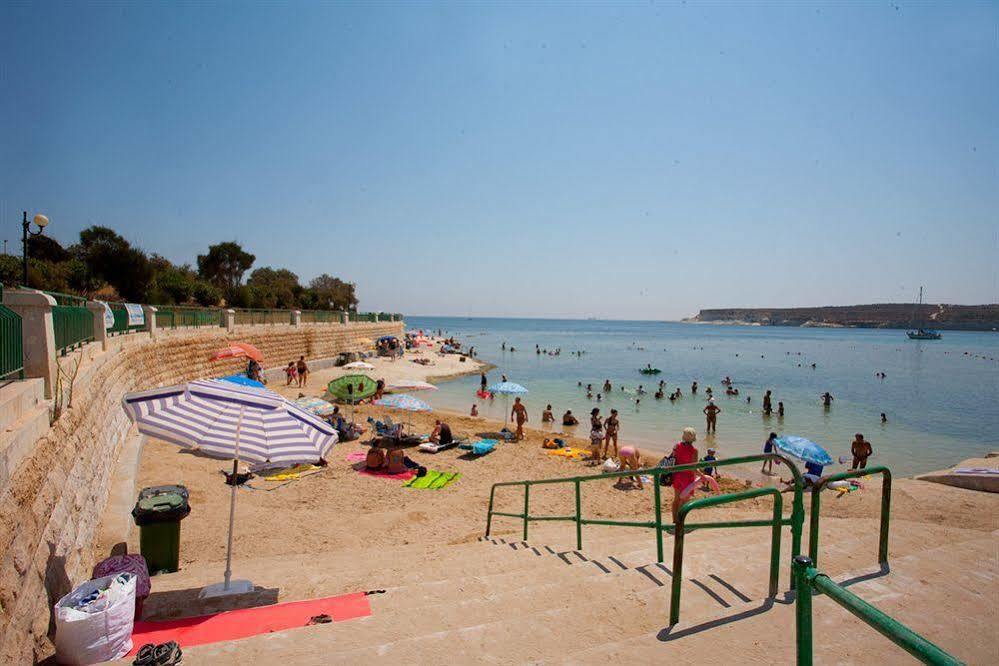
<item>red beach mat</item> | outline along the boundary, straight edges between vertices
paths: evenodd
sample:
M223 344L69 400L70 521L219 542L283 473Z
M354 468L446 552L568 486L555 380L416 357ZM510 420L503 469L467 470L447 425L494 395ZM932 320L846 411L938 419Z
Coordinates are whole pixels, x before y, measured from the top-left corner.
M371 608L365 593L359 592L340 596L311 600L298 601L222 612L217 614L166 621L150 622L136 621L132 634L133 648L129 655L134 655L143 644L149 643L158 644L173 640L183 647L240 639L262 634L307 626L311 617L325 613L337 622L371 615Z

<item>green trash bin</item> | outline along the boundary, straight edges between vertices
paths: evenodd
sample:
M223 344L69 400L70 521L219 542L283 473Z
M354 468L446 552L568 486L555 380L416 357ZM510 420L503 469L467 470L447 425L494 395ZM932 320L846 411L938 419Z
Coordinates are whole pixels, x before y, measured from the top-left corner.
M169 485L144 488L140 493L132 512L135 523L140 529L140 551L146 561L149 574L176 572L179 568L180 528L181 522L190 512L187 488L181 485Z

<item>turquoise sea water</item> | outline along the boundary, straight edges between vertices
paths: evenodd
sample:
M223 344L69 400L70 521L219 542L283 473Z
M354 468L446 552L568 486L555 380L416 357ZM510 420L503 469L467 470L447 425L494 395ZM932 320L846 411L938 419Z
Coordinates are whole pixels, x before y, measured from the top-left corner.
M589 411L597 405L605 416L612 407L619 410L622 422L621 439L655 451L670 447L684 426L693 425L700 434L700 450L714 444L720 457L759 452L769 431L805 436L824 445L834 458L847 455L854 433L861 432L873 444L875 455L869 464L887 464L897 474L909 475L939 469L999 447L999 334L986 332L945 332L942 341L909 341L901 330L829 329L725 326L648 322L421 317L407 318L407 326L452 334L476 348L477 356L498 366L487 374L491 384L503 374L531 390L525 397L532 425L540 426L541 409L550 402L558 418L568 408L586 425ZM481 415L503 419L504 400L478 400L474 394L480 379L477 375L441 383L439 392L420 394L436 406L466 413L477 401ZM716 403L721 407L716 438L703 436L705 388L713 387ZM589 400L576 382L592 383L598 393L607 378L615 389L600 402ZM762 395L772 389L774 409L783 400L786 412L783 418L761 415ZM667 396L678 384L685 395L675 403L652 398L659 380L666 380ZM721 380L728 374L742 395L726 397ZM640 383L649 391L636 406L634 393L620 391L621 384L633 392ZM637 370L649 363L664 370L659 376L642 376ZM836 398L831 408L825 410L818 397L827 390ZM535 344L544 349L562 348L560 357L535 354ZM695 379L701 387L697 396L690 395L690 385ZM880 423L880 412L888 414L888 424ZM874 375L880 370L888 375L883 381ZM585 436L589 429L581 426L578 434ZM569 353L584 350L582 358Z

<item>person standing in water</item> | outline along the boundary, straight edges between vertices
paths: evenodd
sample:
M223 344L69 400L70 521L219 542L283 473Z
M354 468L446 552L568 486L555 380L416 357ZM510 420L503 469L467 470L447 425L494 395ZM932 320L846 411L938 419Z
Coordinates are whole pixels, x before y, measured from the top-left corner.
M542 423L554 422L554 418L552 410L552 405L548 404L545 409L542 413L542 417L541 419Z
M485 392L487 388L488 383L486 374L484 372L480 374L480 386L482 391Z
M713 398L709 398L707 404L702 411L706 416L706 433L716 433L716 426L717 416L722 410L714 402Z
M527 410L522 402L520 397L516 397L511 413L511 419L515 420L517 424L517 428L515 436L515 441L521 441L524 437L524 425L528 419Z
M610 457L610 445L613 439L614 452L613 457L618 457L619 453L618 446L618 435L620 424L617 409L611 409L610 416L606 419L605 426L605 434L603 454L602 457L606 459Z
M851 469L854 470L866 468L867 459L873 452L871 444L865 440L861 433L856 433L855 439L851 444L851 451L853 458Z
M694 381L691 386L691 393L696 396L698 389L698 382Z
M824 407L827 408L831 407L831 404L834 399L832 395L828 391L823 393L821 397Z
M772 414L772 405L771 390L767 390L764 396L762 409L764 414L768 415Z

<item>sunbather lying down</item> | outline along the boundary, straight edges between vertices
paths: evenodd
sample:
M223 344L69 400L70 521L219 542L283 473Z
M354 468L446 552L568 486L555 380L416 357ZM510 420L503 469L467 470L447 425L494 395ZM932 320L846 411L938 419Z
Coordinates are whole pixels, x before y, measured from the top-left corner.
M411 469L422 470L425 475L425 468L406 456L402 450L392 449L387 450L379 447L372 447L367 454L365 464L367 470L391 474L399 474Z

